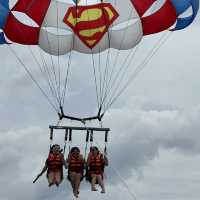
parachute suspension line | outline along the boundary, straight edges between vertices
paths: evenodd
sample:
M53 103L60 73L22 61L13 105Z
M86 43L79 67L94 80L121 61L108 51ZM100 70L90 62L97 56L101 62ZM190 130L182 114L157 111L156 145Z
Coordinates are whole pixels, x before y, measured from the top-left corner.
M64 106L65 102L66 93L68 81L69 73L71 65L72 56L72 52L71 50L68 54L68 56L67 69L65 78L64 85L62 93L62 104L60 105ZM71 49L74 43L74 37L73 35L73 40L71 42Z
M58 100L58 105L59 105L59 95L58 95L55 88L53 89L55 90L52 94L52 97L56 98L57 102ZM32 0L27 6L25 10L28 11L31 7L31 6L34 2L36 0ZM39 67L39 64L36 58L33 53L32 51L32 54L35 60ZM53 86L53 82L50 80L52 80L49 75L49 81L47 81L47 82L51 81L49 82L52 82L51 86L52 84ZM51 92L51 87L48 83L49 87L49 88ZM49 44L49 40L47 35L48 42ZM53 62L52 55L51 57L51 58ZM29 22L32 24L32 21ZM56 95L54 94L53 93L56 93ZM40 54L41 56L43 55L41 54ZM20 28L19 30L21 31ZM51 49L50 45L49 46ZM50 74L49 72L48 74ZM58 106L56 106L58 107L60 106ZM25 4L24 5L25 7ZM55 69L54 70L55 72Z
M39 69L43 76L45 81L46 81L52 94L52 95L55 99L54 101L55 105L58 103L59 106L59 102L53 91L53 89L50 82L48 77L46 73L45 74L45 67L44 64L43 59L41 59L43 64L43 66L42 66L38 60L33 52L34 51L30 48L32 47L27 46L27 47L30 52L30 53L34 60ZM30 68L29 70L32 75ZM43 70L42 68L43 68L44 68ZM38 83L39 85L39 82ZM57 102L56 101L57 99Z
M58 82L56 72L56 68L55 64L53 60L53 56L50 54L52 53L48 54L50 58L51 62L51 63L50 67L51 71L54 81L53 81L55 85L57 97L58 97L59 104L60 106L60 102L59 89ZM48 46L50 50L51 53L52 49L49 39L48 35L47 33L46 38L47 38ZM47 27L47 25L44 19L44 26L45 30Z
M166 33L165 35L163 34L159 41L157 43L152 49L148 55L146 57L141 64L139 64L131 75L131 76L127 81L126 83L120 91L116 94L116 90L114 96L109 102L106 106L106 111L108 110L119 97L127 88L132 81L135 80L135 79L140 72L145 68L152 58L164 44L169 38L173 32L167 33L167 35L165 38ZM131 59L129 64L130 65L131 63Z
M64 144L64 148L63 155L65 155L65 152L68 139L68 133L69 133L68 129L65 129L65 133Z
M88 143L90 139L90 148L92 144L91 142L93 142L93 131L88 129L86 125L86 123L83 123L84 126L86 131L87 131L86 134L86 141L84 153L84 161L86 161L87 151L88 147Z
M99 110L100 108L99 92L98 89L97 76L95 67L94 54L91 48L91 52L92 56L91 54L92 60L93 73L94 77L95 87L96 92L97 104ZM90 17L88 9L87 12L87 19L90 23ZM88 0L86 0L86 5L88 5ZM91 32L91 26L90 28L90 34ZM77 17L76 18L77 20Z
M98 66L99 80L99 89L100 103L101 105L102 93L102 78L103 74L102 76L101 63L101 52L100 47L99 45L98 59Z
M110 47L109 47L106 60L106 64L104 72L104 76L102 90L101 105L103 106L104 93L106 92L104 92L106 89L106 85L108 84L106 84L108 77L109 71L108 67L109 69L110 63Z
M143 62L139 64L133 72L131 76L126 83L118 93L117 92L117 87L116 90L114 92L113 97L107 105L107 110L109 109L116 100L126 89L133 80L135 80L135 79L140 72L144 69L151 59L161 47L166 41L169 38L167 38L164 40L163 41L164 35L162 35L162 36L158 42L157 41L157 45L154 46L146 57L143 61ZM131 60L130 59L129 65L131 64Z
M88 131L86 133L86 137L85 142L86 140L84 155L84 159L86 162L86 156L88 147L88 143L90 139L90 149L93 145L94 139L94 133L92 129L89 130L86 125L86 123L83 123L84 126L86 131ZM106 129L105 132L109 132L109 129ZM99 123L102 123L102 121L99 121ZM102 126L101 127L102 129Z
M69 129L69 153L71 151L72 137L72 129Z
M58 101L60 106L60 99L57 80L56 74L56 70L54 69L56 69L55 64L54 64L52 55L50 55L51 59L51 65L52 65L51 69L53 73L55 81L56 89L57 87L57 92L55 93L57 93L56 97L57 95L57 99ZM29 10L31 6L34 2L36 0L32 0L28 5L26 10ZM52 49L49 41L48 34L47 37L48 45L50 49L50 51L52 51ZM48 28L47 27L45 20L44 21L44 28Z
M90 135L90 131L87 129L86 137L86 141L84 153L84 161L86 161L86 157L87 153L88 145Z
M49 73L49 72L45 59L44 61L44 57L42 56L40 48L38 48L40 52L40 54L39 52L41 59L43 67L42 65L41 67L41 65L35 56L31 48L29 46L28 49L33 53L31 53L36 63L39 68L39 69L43 75L43 76L47 83L49 87L50 93L51 91L52 96L55 100L53 101L57 102L55 103L59 105L59 99L57 95L56 96L56 91L52 84L51 77ZM58 105L57 107L59 107Z
M123 36L120 42L120 46L118 50L117 51L117 55L115 57L114 62L112 68L112 70L110 74L111 74L109 81L109 82L106 83L106 85L108 85L110 81L112 74L113 76L114 68L116 65L119 58L120 52L122 51L120 51L125 39L126 33L128 28L127 28L129 24L129 19L130 21L131 17L133 11L131 10L129 15L126 28L123 32ZM112 29L111 30L112 32ZM105 92L106 94L106 91Z
M29 47L27 47L31 54L31 55L35 61L38 67L42 73L42 74L46 74L42 72L42 67L41 65L34 54L31 48L32 47L27 46ZM49 86L51 93L52 91L52 95L55 99L56 100L58 99L54 97L56 96L53 94L54 93L52 89L50 88L52 88L49 83L49 81L47 77L48 76L44 76L44 78L47 82L47 83ZM32 0L28 5L26 9L27 10L29 9L32 4L32 2L33 4L35 0ZM17 27L18 31L22 33L23 36L22 30L21 32L21 29L18 28L20 27ZM30 70L29 68L29 72L29 73L33 76ZM54 102L54 106L55 105L58 103ZM32 21L29 22L32 24ZM27 68L28 70L28 67L26 67ZM47 93L46 95L48 96ZM25 35L24 37L26 37ZM57 105L56 107L58 107ZM39 86L39 83L38 84Z
M107 155L107 148L108 138L108 134L110 130L105 130L104 144L104 155ZM102 129L103 127L103 121L99 121L99 124ZM95 143L99 144L97 142ZM100 145L98 145L98 146L99 146Z
M50 73L48 69L47 64L43 56L42 57L42 52L40 51L43 51L39 48L38 47L40 55L43 65L43 69L44 67L43 72L43 73L46 78L46 82L47 80L52 96L54 100L55 98L55 102L57 99L58 106L56 107L59 107L59 101L56 95L56 91L54 85L53 86L52 81Z
M111 129L107 129L106 131L105 129L104 143L104 151L103 149L104 155L107 155L107 148L108 138L108 134L110 130ZM101 121L99 121L99 124L102 129L103 127L103 122ZM100 149L100 146L98 142L96 140L95 142Z
M73 38L71 42L71 50L69 54L68 52L68 56L67 69L65 78L64 85L62 92L62 96L61 100L62 102L60 107L63 109L63 107L65 103L66 93L68 82L69 73L71 65L72 57L72 52L74 51L72 51L74 48L75 39L75 35L73 33ZM75 23L77 23L77 9L78 3L76 0L76 19ZM60 111L62 112L62 110Z
M53 56L50 54L47 55L50 56L51 62L51 68L50 66L51 72L49 74L53 74L52 75L53 79L51 77L51 79L52 85L54 85L56 95L56 99L57 99L59 105L60 105L60 100L59 89L58 82L56 74L56 68L55 64L53 60ZM46 36L48 44L50 51L52 51L52 49L49 39L48 35L46 33ZM45 30L47 27L47 25L44 19L44 26ZM50 77L52 76L50 75ZM57 107L59 108L59 106Z
M106 65L104 75L104 79L102 89L101 93L102 91L101 100L101 105L99 106L103 106L103 100L104 102L103 98L104 100L104 94L107 86L106 82L107 84L107 81L109 73L110 59L110 53L111 55L110 51L111 53L110 47L109 47L106 60Z
M119 57L120 50L119 49L118 52L115 58L115 60L113 64L112 63L112 67L110 71L111 71L110 74L111 75L107 77L109 78L105 80L106 85L103 96L101 104L103 107L105 113L105 106L106 96L108 95L106 95L108 91L108 86L109 88L110 82L111 81L113 74L114 76L114 69L116 66L118 57ZM128 29L125 29L123 35L123 37L121 41L120 48L121 50L121 47L123 43L125 36L126 30ZM112 29L111 30L112 32Z
M103 76L101 69L101 59L100 46L99 49L99 56L98 69L98 73L96 72L94 59L94 55L92 51L91 51L92 53L93 71L95 82L96 91L97 97L98 110L98 114L97 116L99 121L101 121L103 114L101 114L102 108L101 102L102 100L103 87L107 74L107 69L109 65L109 61L110 43L110 36L108 31L108 37L109 47L107 56L106 61L106 67ZM103 16L104 17L104 21L106 21L105 16L105 12L104 8L102 8ZM90 17L88 13L88 21L90 21L89 17ZM98 79L97 78L97 74L99 74ZM101 0L101 3L103 3L103 0ZM98 81L99 83L99 88L98 85ZM105 79L104 80L104 81L101 80ZM87 3L87 0L86 1Z
M48 96L45 92L41 87L34 77L33 76L29 70L20 58L16 53L13 48L9 45L7 45L9 50L10 50L17 59L18 61L23 67L31 79L39 89L43 95L47 100L52 107L56 112L57 114L59 111Z
M45 71L48 72L49 80L48 82L51 82L51 87L49 83L49 86L50 90L53 90L51 89L52 87L54 88L54 92L52 92L52 97L56 99L58 103L59 106L59 97L54 86L53 85L53 82L49 71L45 60L41 53L41 50L38 46L38 48L40 52L40 56L42 57L42 61L45 61L45 65L43 65ZM27 10L30 9L31 5L33 4L35 0L31 0L33 1L28 5Z
M137 200L135 193L134 195L135 191L133 194L132 189L133 188L130 189L124 178L123 178L116 168L111 166L111 170L112 168L113 170L123 184L124 186L127 190L129 194L132 198L133 200Z
M110 130L105 130L104 143L104 151L103 149L104 155L107 155L107 149L108 139L108 135ZM99 124L102 129L103 127L103 122L101 121L100 120ZM96 140L95 143L98 145L96 146L100 146L98 142Z
M119 89L121 82L126 74L126 72L128 69L129 68L130 68L132 62L133 62L136 52L133 52L133 53L130 59L128 57L130 57L128 54L127 58L126 62L123 62L124 67L125 65L123 73L122 72L121 77L116 77L118 78L118 82L117 80L112 82L111 87L111 89L109 91L108 96L110 92L112 92L110 96L110 98L106 98L110 100L107 102L107 106L108 108L109 102L111 102L113 98L114 100L114 98L116 94ZM148 58L149 54L152 54L150 53L154 50L153 49L155 49L157 45L155 45L149 53L146 57L144 60L147 58ZM136 72L138 67L135 67L135 69L131 71L133 71L134 74ZM137 49L141 44L141 43L136 47ZM143 62L144 61L140 62L143 63ZM139 65L141 65L140 63ZM109 109L105 109L107 110Z
M64 106L65 102L66 94L68 83L70 69L72 60L72 56L73 52L72 50L68 53L68 56L67 69L65 78L64 85L62 93L62 102L61 106ZM73 35L73 38L71 42L71 50L72 48L73 49L75 41L75 35Z
M106 131L105 134L105 141L104 154L107 155L107 149L108 135L108 131Z
M100 89L99 87L100 92L99 96L100 94L100 101L101 103L102 89L102 77L101 64L101 57L100 48L99 46L98 60L98 69L99 77L99 81Z
M94 146L93 145L93 138L94 140L93 135L93 130L90 130L90 147Z
M102 77L101 62L101 52L100 47L99 45L98 59L98 67L99 81L99 110L100 108L101 100L102 96L101 98L102 94ZM101 0L100 3L103 3L103 0ZM103 11L103 16L105 19L104 13Z
M41 50L42 49L38 48L40 52L40 55L43 65L42 67L41 65L38 61L31 48L31 47L28 46L29 51L30 50L33 57L40 70L43 75L43 76L47 83L52 94L52 95L55 99L56 100L57 100L58 105L59 103L59 101L57 96L56 95L55 87L54 89L52 85L51 86L51 81L50 81L51 79L49 75L49 72L45 61L44 60L43 56L41 54Z
M115 94L119 89L121 82L124 77L126 73L126 72L131 65L132 61L133 60L134 60L135 55L137 51L137 49L136 50L131 57L133 58L129 60L129 62L128 61L129 54L127 57L127 60L124 60L122 67L124 69L121 75L121 79L119 76L122 70L122 69L119 69L115 77L111 83L110 85L111 78L109 81L109 84L108 85L110 86L106 95L105 96L105 101L106 99L108 103L106 103L104 102L105 107L109 107L111 106L106 106L105 104L109 105L109 101L110 102L115 98ZM115 66L117 64L117 60L119 56L120 51L118 49L118 53L116 57L115 56L115 61L113 66ZM129 18L129 19L127 23L127 27L129 22L129 21L131 17L131 12ZM110 97L108 99L108 93L111 93ZM137 48L141 45L141 43L136 47ZM135 70L136 72L137 70L137 66ZM115 89L113 91L113 89L115 85ZM107 110L108 110L108 108L104 108ZM126 65L125 64L127 63L130 63ZM111 75L113 74L115 73L111 73ZM123 65L126 66L124 67L123 66ZM126 31L125 29L124 32ZM154 9L156 9L155 7ZM124 38L123 39L124 41Z
M131 196L133 200L137 200L135 193L135 192L133 193L131 189L130 191L130 189L124 178L123 178L117 169L111 165L111 169L112 169L123 184L123 185L126 189L128 192L130 196L130 198ZM110 131L106 131L105 134L105 144L107 143L108 139L108 132ZM107 155L107 150L105 145L104 152L104 156ZM99 149L100 149L100 146L98 142L96 140L95 142L96 144Z
M128 20L127 23L126 28L123 32L123 34L122 38L120 42L120 46L118 51L117 49L117 53L114 59L114 60L111 71L109 80L106 81L106 88L104 93L103 98L104 99L106 95L108 91L108 86L109 86L113 76L115 67L116 67L117 63L118 60L120 55L121 51L120 51L124 42L128 28L130 22L131 16L133 12L133 10L131 10L129 14ZM103 100L103 101L104 102L106 100Z
M110 70L108 70L110 63L110 55L111 49L110 51L111 37L109 30L107 33L108 35L108 50L107 50L108 52L106 58L106 64L103 75L103 82L102 86L99 87L101 87L100 94L101 95L100 102L100 107L102 107L103 96L105 85L106 80L108 75L108 71ZM103 6L102 8L103 16L105 23L106 21L105 14L105 10ZM103 0L101 0L101 3L103 3ZM111 31L112 33L112 28Z
M50 129L50 139L49 137L50 141L50 151L53 143L53 137L54 131L52 130L54 130L51 126ZM56 124L56 126L60 126L59 125L61 121L62 120L58 120Z
M133 61L139 48L141 44L139 44L134 48L133 48L125 58L122 64L122 66L121 66L113 79L112 84L111 82L110 87L105 96L104 101L109 100L108 95L112 96L111 97L113 96L112 91L116 91L119 88L122 81L127 72L131 65L129 64L130 65L125 64L130 60ZM115 89L114 87L115 85ZM111 92L111 95L110 94Z
M61 73L60 58L60 41L59 37L58 22L58 11L59 13L58 8L58 3L56 0L56 7L57 17L56 15L57 19L56 18L57 22L57 32L58 38L57 40L58 44L57 42L58 48L58 55L57 59L58 67L58 92L60 104L58 105L62 106L61 103L62 100L60 99L62 98L61 95Z
M50 141L50 146L49 149L50 147L50 151L53 143L53 129L51 127L50 132L50 139L49 137Z
M92 51L92 61L93 71L95 84L96 94L97 101L98 109L100 109L100 101L98 91L97 77L96 72L94 59L94 55Z
M120 84L124 77L130 66L130 65L126 67L126 64L131 57L131 60L134 60L135 57L140 45L139 43L137 46L130 51L129 52L127 56L125 58L121 66L114 77L110 85L109 84L109 88L106 92L104 98L103 105L105 101L109 99L108 96L110 94L116 83L118 83L116 87L115 87L116 89L120 87ZM121 74L121 77L119 81L118 80L120 76Z

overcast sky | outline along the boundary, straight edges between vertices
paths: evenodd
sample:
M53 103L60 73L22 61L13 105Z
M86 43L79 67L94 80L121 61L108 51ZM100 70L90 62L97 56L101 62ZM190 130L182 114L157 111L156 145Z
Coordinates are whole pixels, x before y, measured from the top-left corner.
M200 182L200 173L199 169L200 163L200 103L199 82L200 72L199 64L200 30L199 23L200 17L198 16L195 21L189 28L172 34L125 92L105 115L104 120L104 126L111 128L108 147L108 153L110 165L106 170L106 183L107 191L105 195L90 192L89 184L82 181L80 199L113 199L118 200L125 199L134 199L134 195L139 200L197 200L200 196L199 186ZM28 77L22 68L6 46L0 46L1 63L0 84L0 173L0 200L56 200L72 198L70 185L65 179L60 188L48 188L45 176L41 177L36 184L32 184L32 180L40 171L48 154L49 140L49 134L48 125L56 123L57 116L48 103ZM84 79L92 73L85 70L81 65L87 65L88 61L83 62L84 57L79 59L75 57L71 66L78 66L73 75L74 81L71 85L71 101L69 105L71 112L80 113L93 111L94 107L93 101L87 99L91 95L82 95L91 90L91 82ZM74 137L74 144L84 149L84 135L80 133ZM23 46L18 52L28 65L34 65L27 57L27 53ZM63 135L60 131L56 136L56 141L63 145ZM101 137L96 136L96 141L102 149L104 145ZM147 41L146 46L142 46L140 53L152 43ZM63 124L69 123L64 120Z

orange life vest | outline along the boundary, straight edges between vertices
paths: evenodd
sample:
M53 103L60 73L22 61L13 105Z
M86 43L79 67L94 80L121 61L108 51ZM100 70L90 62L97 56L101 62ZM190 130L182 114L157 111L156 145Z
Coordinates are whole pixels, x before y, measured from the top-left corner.
M68 170L72 172L83 173L84 164L83 160L79 155L78 157L74 156L73 155L72 153L69 158L69 163Z
M63 169L63 155L61 154L56 154L50 153L47 160L48 171L59 171Z
M104 168L104 164L103 155L100 153L99 152L97 156L91 155L90 157L89 170L89 174L95 174L100 175L98 174L103 174Z

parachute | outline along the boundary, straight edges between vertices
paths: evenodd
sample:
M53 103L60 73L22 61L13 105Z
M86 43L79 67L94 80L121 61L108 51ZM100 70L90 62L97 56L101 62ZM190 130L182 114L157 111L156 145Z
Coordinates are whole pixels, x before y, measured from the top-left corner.
M130 83L148 62L158 48L154 47L153 51L136 67L134 71L130 71L133 67L132 61L139 45L144 39L167 30L172 32L186 28L193 22L198 12L199 6L199 0L107 0L91 1L89 5L88 0L18 0L14 6L10 8L9 4L9 0L0 0L0 41L0 45L7 45L22 66L23 66L30 77L36 84L48 101L58 114L60 119L66 118L83 122L95 119L101 121L105 113L124 91ZM88 65L92 66L92 70L87 68L94 77L94 86L96 93L97 107L94 112L97 112L88 116L75 116L74 113L66 114L64 105L67 94L67 88L69 84L70 68L72 64L72 54L76 63L83 59L81 55L85 55L84 60L92 59ZM16 53L18 53L13 47L14 44L19 46L28 47L31 55L38 66L46 81L49 91L40 84L37 80L37 76L33 75L30 68L25 64L23 59ZM28 20L24 21L18 18L16 14L23 14ZM37 47L37 53L35 53L30 47ZM61 58L67 61L62 66ZM118 57L122 53L123 61ZM88 93L91 91L84 91Z

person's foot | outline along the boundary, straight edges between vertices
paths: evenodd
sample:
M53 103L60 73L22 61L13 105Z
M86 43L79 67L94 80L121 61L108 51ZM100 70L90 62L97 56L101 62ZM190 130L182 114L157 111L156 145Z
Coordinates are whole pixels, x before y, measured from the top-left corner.
M74 191L73 192L74 195L77 199L78 197L78 192Z
M97 191L98 190L94 187L93 186L91 190L93 191Z
M101 193L105 193L105 190L102 190Z
M49 186L50 187L55 184L53 183L49 183L48 187Z
M59 187L59 183L56 183L56 186Z

